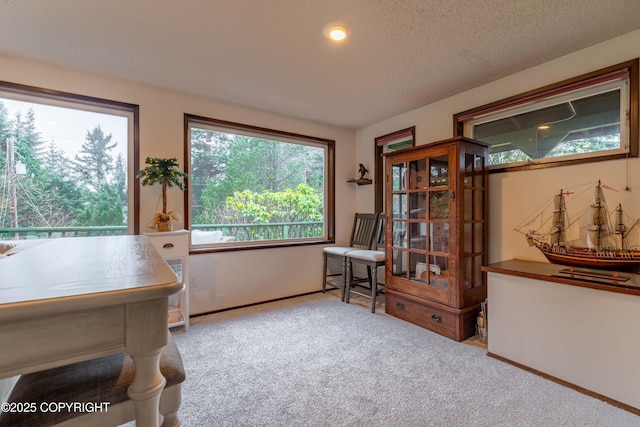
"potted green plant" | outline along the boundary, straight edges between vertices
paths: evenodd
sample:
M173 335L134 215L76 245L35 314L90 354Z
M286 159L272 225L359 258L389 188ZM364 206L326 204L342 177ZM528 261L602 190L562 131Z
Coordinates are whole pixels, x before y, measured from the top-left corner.
M184 191L184 180L189 175L179 170L179 166L176 158L159 158L147 157L145 162L148 166L137 173L136 177L142 179L141 184L144 186L151 186L160 183L162 187L162 211L158 212L154 215L153 224L159 231L170 231L172 228L172 221L182 219L173 211L167 211L167 188L175 186Z

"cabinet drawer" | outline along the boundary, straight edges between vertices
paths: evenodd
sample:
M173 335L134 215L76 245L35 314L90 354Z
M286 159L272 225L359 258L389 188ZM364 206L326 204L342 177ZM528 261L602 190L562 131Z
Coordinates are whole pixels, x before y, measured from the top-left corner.
M188 256L188 234L174 235L169 235L165 236L160 234L151 235L151 240L154 246L164 259L171 258L184 257Z
M448 312L437 305L426 301L420 302L406 296L387 291L385 298L385 309L386 313L453 339L457 339L457 317L455 313Z

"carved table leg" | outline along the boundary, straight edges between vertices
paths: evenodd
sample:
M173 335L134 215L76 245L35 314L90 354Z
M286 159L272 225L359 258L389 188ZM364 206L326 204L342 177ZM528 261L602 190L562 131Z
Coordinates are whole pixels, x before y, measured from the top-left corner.
M134 405L136 417L136 427L157 427L161 425L162 418L159 412L160 397L166 382L160 371L159 362L162 350L167 343L168 332L168 320L167 316L168 298L158 299L127 304L127 352L131 357L135 366L135 373L133 381L128 390L128 394Z
M128 395L134 404L136 417L136 427L158 427L163 423L162 416L159 412L159 405L160 397L165 385L166 380L162 375L159 368L159 360L162 349L159 349L149 354L143 354L131 355L135 365L135 374L134 379L128 390Z

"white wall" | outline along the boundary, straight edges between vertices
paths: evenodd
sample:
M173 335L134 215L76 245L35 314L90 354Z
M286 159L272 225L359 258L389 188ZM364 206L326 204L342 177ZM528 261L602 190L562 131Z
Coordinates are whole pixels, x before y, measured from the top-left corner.
M366 164L373 165L373 142L375 137L411 126L416 126L416 144L418 145L453 137L453 114L521 93L640 57L640 30L622 36L526 70L521 72L361 129L356 134L356 159ZM636 158L628 160L618 160L588 164L490 175L490 256L490 263L513 258L544 260L537 250L528 246L523 236L513 229L562 187L567 187L601 180L620 191L621 202L636 215L640 215L640 159ZM373 185L357 194L356 209L362 209L373 204L374 196ZM630 192L623 192L629 175Z
M183 165L183 114L187 113L329 139L336 140L336 237L338 244L348 241L355 209L354 194L359 190L345 181L355 176L357 169L354 153L355 132L325 125L206 99L133 82L116 79L91 73L54 66L14 57L0 56L0 80L140 105L140 161L143 168L146 156L163 157L175 157ZM192 277L195 285L191 300L193 314L315 291L321 289L322 244L302 247L244 251L190 256ZM148 224L156 209L159 192L159 188L141 187L140 231ZM183 214L183 193L172 188L168 194L170 208Z
M488 286L489 302L488 352L636 408L640 408L640 368L637 363L640 350L640 342L634 338L640 318L640 299L636 296L495 273L489 273Z

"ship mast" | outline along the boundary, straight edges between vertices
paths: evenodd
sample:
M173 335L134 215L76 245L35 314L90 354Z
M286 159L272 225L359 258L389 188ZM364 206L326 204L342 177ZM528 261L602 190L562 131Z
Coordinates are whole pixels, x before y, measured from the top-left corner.
M623 212L621 204L616 207L616 217L615 232L620 235L621 245L621 250L626 250L626 244L625 240L628 232L627 227L624 223Z
M553 223L550 238L550 243L553 245L560 245L565 243L566 214L566 208L563 190L560 190L559 194L556 195L554 200Z
M591 206L591 223L589 227L589 244L595 249L600 250L605 248L605 243L610 235L611 233L609 228L608 217L605 200L600 180L595 191L594 203Z

